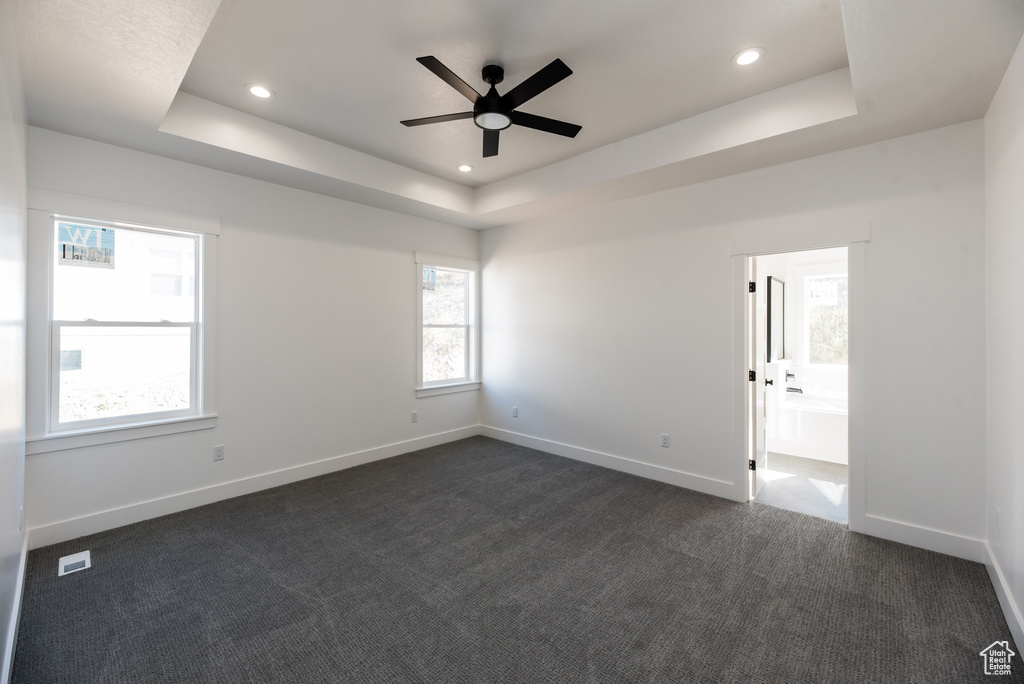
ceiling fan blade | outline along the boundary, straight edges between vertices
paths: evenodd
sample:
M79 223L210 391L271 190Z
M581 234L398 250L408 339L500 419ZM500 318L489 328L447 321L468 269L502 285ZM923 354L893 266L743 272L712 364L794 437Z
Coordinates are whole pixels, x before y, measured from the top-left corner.
M511 120L513 124L568 137L574 138L581 129L581 126L561 121L517 111L511 112Z
M499 130L484 130L483 135L483 157L488 157L497 156L498 152L499 136Z
M555 60L502 96L502 100L509 108L514 109L557 83L573 73L559 58Z
M416 126L450 121L464 119L468 119L473 117L473 112L466 112L428 117L410 120L403 120L400 123L406 126Z
M476 100L482 97L479 93L433 56L417 57L417 61L423 65L469 100L475 104Z

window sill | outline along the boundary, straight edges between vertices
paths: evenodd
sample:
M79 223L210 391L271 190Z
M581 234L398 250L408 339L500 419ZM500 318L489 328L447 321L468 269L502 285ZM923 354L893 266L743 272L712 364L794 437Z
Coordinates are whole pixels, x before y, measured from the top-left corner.
M214 428L216 424L217 413L208 415L113 427L92 428L83 430L71 431L26 439L26 455L38 454L100 445Z
M481 381L472 381L427 387L419 387L415 389L417 398L422 398L440 395L469 391L475 391L480 389L481 385Z

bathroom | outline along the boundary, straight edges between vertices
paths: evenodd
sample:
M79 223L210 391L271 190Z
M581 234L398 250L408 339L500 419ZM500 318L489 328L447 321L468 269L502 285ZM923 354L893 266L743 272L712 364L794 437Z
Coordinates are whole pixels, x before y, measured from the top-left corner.
M756 501L844 523L848 522L848 264L846 247L757 256L758 287L764 284L768 289L769 306L765 347L767 389L765 396L767 466L766 484Z

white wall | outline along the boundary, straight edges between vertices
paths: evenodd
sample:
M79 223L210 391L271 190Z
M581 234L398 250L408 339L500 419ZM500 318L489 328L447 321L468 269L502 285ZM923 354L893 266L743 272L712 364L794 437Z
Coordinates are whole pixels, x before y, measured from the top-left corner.
M27 458L26 491L33 547L182 508L459 437L461 429L478 425L478 391L418 399L414 395L415 294L414 250L478 259L477 232L278 186L36 128L29 129L29 184L32 195L39 189L77 194L219 219L216 344L218 426L211 430L57 452L32 454ZM226 460L213 463L212 447L226 446ZM409 420L412 410L418 411L418 423ZM46 312L31 310L30 319Z
M482 422L492 434L728 496L744 473L744 453L735 453L736 415L744 388L735 386L733 237L870 222L871 238L866 247L865 399L866 505L868 529L876 534L979 559L983 556L985 476L985 396L983 127L978 121L488 232L481 239L484 299L484 379ZM670 433L673 446L661 448L660 433Z
M1024 321L1020 305L1021 257L1024 252L1024 46L1023 42L1011 62L985 119L987 324L988 488L988 538L994 580L1018 646L1024 645L1024 444L1021 438L1021 417L1024 413L1024 398L1021 391L1024 384Z
M0 0L0 294L0 439L0 650L0 682L8 679L21 588L20 579L24 561L21 510L24 494L25 374L25 300L26 132L24 104L10 2Z

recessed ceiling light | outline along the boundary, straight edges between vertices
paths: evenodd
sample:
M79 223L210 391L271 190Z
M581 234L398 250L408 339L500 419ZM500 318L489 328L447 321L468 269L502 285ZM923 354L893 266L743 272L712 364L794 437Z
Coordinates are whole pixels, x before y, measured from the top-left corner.
M250 84L245 87L249 93L257 97L265 99L272 97L273 93L270 89L264 86L256 84Z
M764 48L758 47L754 47L743 50L735 55L733 58L733 62L738 65L743 66L749 65L760 59L765 53Z
M457 167L459 171L464 172L464 173L472 171L474 167L468 164L462 164Z

